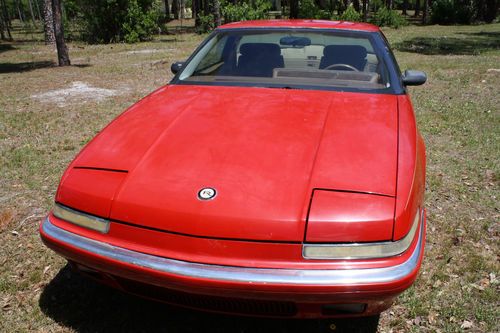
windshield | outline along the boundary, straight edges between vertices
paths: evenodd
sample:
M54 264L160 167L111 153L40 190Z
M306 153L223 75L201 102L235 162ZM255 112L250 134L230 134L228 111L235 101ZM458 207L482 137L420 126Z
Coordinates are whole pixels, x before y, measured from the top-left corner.
M368 90L386 89L390 87L386 66L374 43L371 33L348 31L316 31L296 29L280 30L237 30L223 30L216 33L200 48L180 74L178 80L187 83L194 83L234 85L279 86L295 88L300 87L335 87Z

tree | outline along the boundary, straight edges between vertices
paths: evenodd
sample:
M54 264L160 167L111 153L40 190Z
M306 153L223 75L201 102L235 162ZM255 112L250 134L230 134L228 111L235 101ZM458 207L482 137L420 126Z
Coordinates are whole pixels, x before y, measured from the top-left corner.
M362 4L363 8L363 21L367 22L367 14L369 5L369 1L367 0L363 0Z
M221 25L221 18L220 5L220 1L218 0L213 0L212 7L212 15L213 13L215 27L217 27Z
M165 17L167 22L170 21L170 9L169 2L168 0L164 0L165 10Z
M1 4L0 23L0 29L1 33L0 36L2 40L12 40L12 37L10 29L10 19L9 17L5 0L1 0ZM4 29L7 33L7 37L5 36Z
M429 0L422 0L424 1L424 5L422 19L422 24L426 24L428 14Z
M54 23L52 12L52 0L43 0L43 13L44 27L45 43L51 45L55 44Z
M172 5L171 9L174 19L179 19L179 0L172 0Z
M415 9L414 16L417 17L420 15L420 0L416 0L415 3Z
M408 1L409 0L403 0L402 9L402 15L406 15L405 16L407 15Z
M289 13L290 18L294 19L298 18L299 14L299 5L298 0L289 0L290 6L290 15Z
M60 0L52 0L52 9L54 30L57 49L59 66L68 66L71 64L70 61L67 47L65 42L64 35L64 31L62 21L62 16L61 5Z

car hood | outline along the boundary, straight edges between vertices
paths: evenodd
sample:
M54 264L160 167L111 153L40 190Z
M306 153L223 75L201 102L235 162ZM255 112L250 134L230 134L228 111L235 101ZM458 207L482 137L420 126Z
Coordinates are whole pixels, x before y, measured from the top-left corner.
M390 197L395 196L397 157L397 97L392 95L280 89L172 85L162 88L133 106L102 131L77 157L63 178L60 191L64 192L64 182L71 178L72 169L88 169L125 174L120 182L112 184L113 194L108 196L109 217L115 220L166 231L203 237L273 241L303 241L310 199L313 189L322 189L380 194ZM197 193L204 187L216 188L217 194L213 200L199 200Z

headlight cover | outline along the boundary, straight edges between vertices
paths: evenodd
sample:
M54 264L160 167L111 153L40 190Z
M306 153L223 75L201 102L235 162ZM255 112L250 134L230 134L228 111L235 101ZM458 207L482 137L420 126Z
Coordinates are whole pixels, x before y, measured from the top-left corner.
M421 217L421 210L418 208L413 223L410 230L406 236L400 240L396 241L370 243L328 244L303 244L303 257L306 259L321 259L325 260L344 259L365 259L391 257L398 255L406 251L410 246L414 238L418 228Z
M68 222L93 230L103 233L107 233L109 230L109 220L98 217L88 214L77 211L62 205L56 203L52 210L53 215Z

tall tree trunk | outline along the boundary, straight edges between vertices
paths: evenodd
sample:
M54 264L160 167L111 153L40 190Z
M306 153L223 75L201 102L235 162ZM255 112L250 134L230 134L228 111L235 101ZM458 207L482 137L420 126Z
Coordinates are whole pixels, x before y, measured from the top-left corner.
M217 27L221 25L221 19L220 8L220 4L219 0L213 0L212 8L212 12L214 17L214 23L215 27Z
M38 20L42 21L43 19L43 17L42 17L39 4L40 0L36 0L34 1L35 3L36 12L38 19Z
M354 9L358 12L360 12L360 4L359 0L352 0L352 2Z
M12 40L12 37L10 29L10 21L9 17L5 0L1 0L1 19L2 25L0 28L2 31L1 37L4 41L6 38L5 39L4 29L7 33L8 40Z
M497 17L498 9L499 11L500 1L498 0L486 0L486 13L484 17L485 22L490 23Z
M426 24L427 23L428 9L429 5L428 7L428 1L430 0L423 0L424 5L422 19L422 24Z
M43 13L44 27L45 43L48 45L53 45L55 44L54 21L52 13L52 0L43 0Z
M415 3L415 10L414 17L418 17L420 14L420 0L416 0Z
M168 0L164 0L165 10L165 17L167 22L170 21L170 9L169 2Z
M290 0L290 15L289 13L290 18L294 19L298 18L299 11L299 7L298 0Z
M405 15L406 17L407 14L408 0L403 0L402 9L402 15Z
M363 0L362 2L363 10L362 8L363 17L363 21L367 22L368 2L368 0Z
M199 16L201 13L201 0L192 0L192 14L195 21L195 26L196 28L199 27L201 22L200 21Z
M33 9L32 1L30 0L28 0L29 6L31 17L34 27L37 27L36 21Z
M179 0L172 0L172 5L171 9L174 19L179 19Z
M52 0L52 9L54 29L57 49L59 66L68 66L71 64L68 52L64 37L64 31L62 21L62 16L61 5L60 0Z
M24 17L22 11L22 2L21 4L19 0L16 0L16 5L18 13L19 19L22 22L20 23L24 23Z

